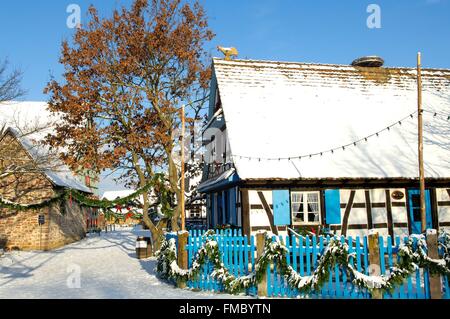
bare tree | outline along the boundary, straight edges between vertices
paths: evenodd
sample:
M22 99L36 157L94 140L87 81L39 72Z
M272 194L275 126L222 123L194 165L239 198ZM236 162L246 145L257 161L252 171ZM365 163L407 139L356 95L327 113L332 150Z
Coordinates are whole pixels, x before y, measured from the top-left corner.
M10 113L5 112L0 119L0 194L3 196L14 190L14 200L19 199L28 192L35 192L39 190L37 186L29 182L35 175L51 171L55 173L60 172L67 172L68 169L61 160L59 152L56 148L52 149L43 143L44 138L53 128L54 123L47 119L33 118L26 117L21 111L16 110ZM16 192L19 188L16 186L23 183L30 184L30 188L24 187L20 187L20 192ZM5 108L12 107L12 104L3 104ZM26 105L22 112L27 112Z
M0 61L0 103L13 100L23 96L26 92L21 88L21 83L23 74L21 70L15 69L8 73L8 69L9 63L7 59Z

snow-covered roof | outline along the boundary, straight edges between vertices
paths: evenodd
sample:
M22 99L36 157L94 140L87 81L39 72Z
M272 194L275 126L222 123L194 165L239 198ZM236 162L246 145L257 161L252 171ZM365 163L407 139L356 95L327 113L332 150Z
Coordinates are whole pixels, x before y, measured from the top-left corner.
M70 170L70 168L59 159L57 152L53 151L47 146L40 143L46 135L52 132L54 125L60 118L49 111L47 111L47 102L9 102L7 103L0 103L0 127L7 129L14 135L27 151L50 181L52 181L55 185L74 189L89 193L93 192Z
M417 113L412 118L404 119L417 110L417 93L416 70L412 68L366 68L343 65L333 65L244 60L232 60L214 59L213 64L226 124L231 151L237 172L241 179L354 178L414 178L418 176L417 153ZM447 117L450 113L450 70L436 69L424 69L422 75L423 85L424 129L424 156L426 177L450 178L450 127ZM290 158L322 152L351 143L381 130L394 123L399 123L389 130L354 146L310 158L283 160L264 160L264 158Z

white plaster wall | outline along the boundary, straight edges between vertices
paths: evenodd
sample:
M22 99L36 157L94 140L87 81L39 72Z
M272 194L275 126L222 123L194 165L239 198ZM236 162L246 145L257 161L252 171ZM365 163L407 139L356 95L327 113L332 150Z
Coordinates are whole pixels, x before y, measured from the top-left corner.
M352 208L350 212L349 218L348 221L348 226L353 225L367 224L367 213L365 208Z
M387 214L387 209L385 208L372 208L372 220L373 224L375 224L388 223Z
M370 191L369 189L370 198L372 203L383 203L387 200L386 199L385 189L371 189Z
M408 223L408 213L406 205L406 189L397 188L395 189L389 189L390 199L391 199L391 203L398 202L396 203L400 202L404 203L404 207L396 207L392 206L392 209L393 223ZM403 193L404 195L403 199L397 200L393 198L392 197L392 193L396 191L399 191ZM394 233L395 231L395 226L394 228Z
M442 189L436 189L436 193L437 201L450 201L450 197L447 191L447 189L443 188L445 189L440 188Z
M368 231L365 229L359 229L355 230L351 229L348 229L347 232L347 236L352 236L354 239L357 236L363 237L368 235Z
M450 233L450 227L446 226L444 227L440 227L440 230Z
M263 226L270 227L270 222L266 212L263 208L261 209L250 209L250 227ZM249 201L250 205L263 205L258 195L258 191L254 190L249 190ZM272 205L272 191L262 191L267 202L269 206Z
M394 227L394 236L400 236L402 238L406 236L409 236L409 232L408 228L398 228Z
M450 197L447 191L447 189L437 189L436 191L436 195L438 203L438 217L439 223L448 222L450 222L450 206L439 206L439 202L444 201L450 201ZM440 228L444 228L446 227L442 227Z
M387 209L385 208L373 208L372 206L371 210L372 214L372 220L373 224L387 223ZM370 198L371 203L386 203L386 194L385 189L371 189L373 190L369 190Z
M365 190L356 190L354 200L353 202L356 203L365 203ZM348 201L349 200L345 201L348 202Z
M407 223L408 221L407 215L407 211L405 207L392 207L393 224L394 223Z
M441 206L442 207L438 207L438 219L440 223L446 222L450 222L450 208L448 205L447 207Z

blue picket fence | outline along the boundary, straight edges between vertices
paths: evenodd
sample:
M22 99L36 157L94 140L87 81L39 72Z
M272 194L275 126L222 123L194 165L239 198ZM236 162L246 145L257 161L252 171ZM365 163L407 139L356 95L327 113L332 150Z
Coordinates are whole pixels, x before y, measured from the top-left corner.
M350 281L346 273L340 266L336 265L333 269L329 269L329 275L328 282L324 285L320 291L314 291L307 294L301 293L296 289L290 288L285 279L278 272L274 266L267 270L268 296L272 297L309 298L336 298L357 299L370 298L369 293L365 290L361 290ZM327 244L330 240L330 236L324 237L309 236L301 237L291 236L281 237L280 235L279 240L282 240L290 252L286 255L288 264L292 266L301 276L308 276L312 275ZM366 237L362 238L358 237L348 237L349 252L354 254L350 261L358 271L368 274L368 243ZM340 241L345 242L347 238L341 237ZM274 242L277 239L273 237Z
M402 286L396 288L393 293L385 293L384 298L387 299L430 299L430 291L428 285L428 272L422 269L417 269L414 274L409 277ZM410 238L407 237L401 238L397 236L393 240L389 235L387 238L379 237L381 272L383 274L388 274L390 268L401 258L398 254L398 249L402 240L405 242ZM414 238L414 246L417 246L417 238Z
M273 265L267 269L267 292L269 297L300 298L325 298L364 299L371 298L369 292L354 285L343 269L337 265L330 270L328 282L320 290L305 294L291 288L284 277L280 275L276 267ZM235 277L247 275L253 272L256 260L256 242L254 236L243 236L240 230L222 230L216 232L215 239L217 240L224 264ZM279 236L278 239L282 241L288 249L286 256L288 264L292 266L301 276L310 276L316 268L320 258L330 240L330 236ZM384 299L430 299L429 278L429 273L419 268L413 275L408 278L402 286L396 288L394 292L384 294ZM369 260L368 237L348 237L340 237L341 242L347 242L351 254L350 263L361 273L369 275L370 269ZM401 238L396 236L393 240L389 237L379 237L380 255L380 266L382 274L388 274L390 268L399 260L398 249L402 240L406 241L408 237ZM220 292L224 291L222 285L210 276L213 270L212 264L207 263L203 268L200 276L196 280L187 282L188 287L194 289ZM193 230L189 232L187 248L189 265L191 268L197 252L204 242L205 231ZM450 299L449 278L442 278L443 288L443 298ZM246 291L246 295L257 295L257 287L251 287ZM443 254L442 247L439 254ZM277 240L274 236L273 241Z
M444 277L442 278L443 294L443 298L446 299L450 299L450 290L449 279L448 277ZM442 245L441 244L443 244L443 238L440 238L439 243L440 244L438 249L438 251L441 258L444 254L444 249Z
M253 268L255 264L256 252L255 240L253 236L249 238L242 235L242 230L218 230L216 233L216 238L222 257L222 261L232 274L237 277L247 275L253 272ZM203 268L201 274L197 280L187 282L189 288L212 291L224 291L223 286L209 275L213 272L213 267L211 263L207 263ZM190 230L188 242L186 248L188 253L189 267L192 267L192 263L195 258L196 253L203 244L204 238L205 230ZM251 287L245 292L249 295L257 295L256 287Z

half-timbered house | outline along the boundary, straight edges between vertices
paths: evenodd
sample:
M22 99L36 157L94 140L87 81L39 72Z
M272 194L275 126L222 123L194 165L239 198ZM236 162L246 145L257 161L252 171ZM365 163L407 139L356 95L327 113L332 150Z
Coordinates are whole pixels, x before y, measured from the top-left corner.
M417 71L413 68L394 68L360 62L353 65L338 65L214 59L209 109L209 120L203 132L207 163L199 190L207 195L208 224L212 227L225 224L242 228L245 234L264 229L281 234L290 228L295 230L304 229L317 232L319 228L326 228L337 234L362 235L372 228L384 235L400 235L421 232L419 201L417 115ZM427 227L450 229L450 70L436 69L424 69L422 73L423 85L424 149Z

